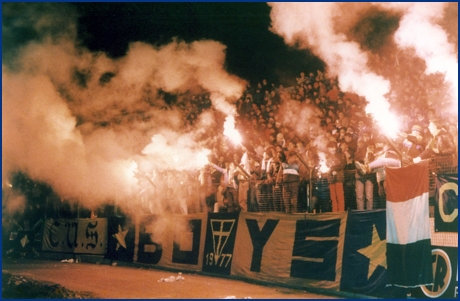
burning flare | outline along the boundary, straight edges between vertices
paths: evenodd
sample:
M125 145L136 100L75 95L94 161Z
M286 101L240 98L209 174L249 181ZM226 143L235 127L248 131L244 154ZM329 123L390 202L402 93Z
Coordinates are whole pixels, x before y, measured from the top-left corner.
M400 132L400 126L399 121L396 115L395 115L388 110L384 110L380 111L376 110L372 113L375 121L378 125L381 132L386 136L393 139L397 137ZM365 109L368 110L368 108L371 104Z
M241 145L242 139L240 134L235 128L235 120L233 115L228 115L226 118L224 125L224 135L228 137L232 142L236 144Z
M211 150L205 149L196 154L196 160L199 166L204 166L208 164L209 162L208 155L209 157L210 151Z
M323 152L319 152L319 163L320 167L319 169L321 173L325 173L329 172L330 168L327 166L326 162L326 158L324 153Z

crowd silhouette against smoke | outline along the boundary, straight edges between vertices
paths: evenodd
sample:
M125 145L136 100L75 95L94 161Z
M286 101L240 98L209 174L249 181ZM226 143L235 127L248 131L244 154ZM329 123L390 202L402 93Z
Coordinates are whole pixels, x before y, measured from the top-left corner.
M226 45L209 39L189 42L176 38L162 45L154 45L144 42L133 42L124 56L115 59L100 51L92 51L82 46L77 33L77 14L71 5L51 3L3 3L2 151L3 205L4 215L21 211L39 184L48 187L34 194L43 198L52 191L57 197L94 211L104 203L114 203L128 213L191 213L215 210L202 202L200 172L209 171L216 190L221 178L207 161L225 168L225 162L239 163L246 152L252 189L248 199L257 199L256 184L262 180L261 166L265 152L282 152L299 160L299 174L305 185L319 174L309 172L325 164L331 170L329 148L336 147L346 163L340 169L356 170L353 162L364 138L379 147L387 137L400 147L415 126L420 126L423 148L430 139L429 120L437 117L444 121L444 128L454 136L457 148L458 106L457 3L270 3L271 31L284 39L288 46L311 51L325 63L325 70L304 70L295 78L276 83L264 77L252 82L226 72ZM384 17L393 21L385 33L375 32L369 21ZM230 119L241 137L241 145L224 134L224 124ZM301 190L296 211L306 211ZM254 208L249 204L244 210L254 211L275 210L267 207ZM339 209L356 209L354 201ZM221 207L225 205L221 192L216 198ZM344 192L356 190L344 181ZM383 36L370 40L370 35Z

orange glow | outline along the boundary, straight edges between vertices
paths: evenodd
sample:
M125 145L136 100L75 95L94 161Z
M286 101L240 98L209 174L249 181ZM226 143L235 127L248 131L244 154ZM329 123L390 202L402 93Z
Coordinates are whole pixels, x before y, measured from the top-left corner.
M196 160L199 166L204 166L209 163L208 156L210 154L210 150L209 150L206 149L201 151L196 154Z
M135 180L135 178L139 171L138 167L138 163L136 161L132 160L131 163L125 162L130 165L128 166L125 165L124 172L125 172L124 174L129 181Z
M229 114L226 118L224 125L224 135L228 137L233 143L241 145L242 139L240 134L235 128L235 121L234 116L230 115Z
M324 153L320 152L317 154L319 155L319 159L320 169L319 169L321 173L325 173L329 172L330 168L326 165L326 158Z
M400 131L400 124L398 119L389 109L389 105L385 100L380 102L373 102L369 103L366 107L366 112L373 115L374 121L379 127L380 131L386 136L390 138L396 138Z
M390 112L385 113L387 114L381 114L377 116L375 116L375 119L381 130L384 135L390 138L396 138L398 134L400 131L400 126L398 118L393 114Z

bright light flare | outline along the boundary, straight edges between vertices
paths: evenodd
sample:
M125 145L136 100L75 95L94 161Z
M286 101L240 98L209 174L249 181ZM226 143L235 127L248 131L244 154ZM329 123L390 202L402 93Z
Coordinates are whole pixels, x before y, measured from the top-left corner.
M137 162L134 161L134 160L130 162L132 163L127 163L129 164L124 170L125 173L124 173L127 179L133 179L137 175L139 171Z
M209 162L208 157L211 151L206 149L201 151L196 154L196 162L197 162L199 166L204 166L208 164Z
M400 123L398 119L389 109L389 103L383 100L378 101L374 101L369 103L366 107L366 112L372 115L375 123L379 126L380 131L386 136L390 138L396 138L400 132Z
M329 172L330 168L326 165L326 157L324 153L323 152L319 152L319 163L320 167L319 169L321 173L325 173Z
M132 162L129 169L131 174L133 174L137 172L138 172L138 166L137 162L133 161Z
M380 129L383 134L388 137L393 139L397 137L401 130L400 129L400 124L398 119L395 115L390 112L385 113L387 114L380 114L376 116L374 116L374 118Z
M226 118L224 125L224 135L226 136L235 144L241 145L242 139L240 134L235 128L235 120L233 115L228 115Z

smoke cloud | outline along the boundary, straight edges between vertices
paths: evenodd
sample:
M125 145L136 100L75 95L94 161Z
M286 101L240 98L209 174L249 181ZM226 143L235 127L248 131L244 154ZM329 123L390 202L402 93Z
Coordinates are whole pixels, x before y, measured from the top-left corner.
M169 199L184 200L188 181L196 176L193 172L175 173L199 169L210 152L208 147L223 131L224 116L236 116L235 101L242 95L247 83L225 71L225 45L215 41L204 40L187 43L175 38L168 45L156 46L141 42L131 43L125 56L115 59L102 52L93 52L81 46L77 38L77 14L70 5L63 3L3 3L2 118L2 175L5 182L14 172L22 171L34 180L47 183L63 198L80 200L85 207L94 208L110 199L122 206L133 208L136 200L143 202L154 212L163 212ZM392 75L403 63L398 61L402 53L421 59L426 75L442 74L444 82L434 88L427 87L427 99L434 101L441 94L449 95L449 105L439 105L441 113L458 111L458 68L457 3L288 3L271 3L271 31L281 36L289 46L310 50L327 64L327 77L339 77L340 90L358 94L368 101L366 109L379 124L393 132L397 129L397 112L391 112L387 95L394 90L394 84L401 80ZM319 127L318 111L312 107L286 98L275 119L301 136L307 136ZM190 96L208 94L213 107L201 112L193 124L187 122L186 108L190 105ZM179 195L168 195L171 184L180 185ZM408 74L420 66L404 64ZM327 143L326 136L319 135L317 145ZM179 203L174 205L184 209L185 203ZM382 73L382 65L389 70ZM9 209L21 207L12 204ZM167 177L159 176L166 171ZM386 58L379 61L376 56Z
M400 22L400 26L395 34L395 40L400 47L405 48L413 48L418 56L424 60L426 64L426 73L429 74L441 73L445 75L445 79L449 85L450 91L448 90L456 112L458 108L458 59L457 55L458 49L458 40L453 43L449 42L448 32L440 25L445 17L446 10L451 9L448 3L434 2L436 3L416 3L396 5L396 9L402 10L404 15ZM386 8L395 9L395 5L385 4L381 4Z
M390 110L390 104L385 96L391 91L391 82L396 78L390 78L373 69L371 62L374 53L380 52L384 56L392 56L401 49L411 48L415 50L415 55L425 61L427 74L441 73L451 86L451 105L457 105L457 88L458 64L456 55L458 46L456 35L450 34L445 30L454 28L451 23L457 21L452 18L444 18L448 4L443 3L292 3L269 3L271 9L272 31L284 38L285 42L289 45L303 49L309 49L326 63L327 73L331 76L338 76L341 90L355 93L366 98L369 103L366 108L367 113L372 114L374 118L381 126L394 133L397 129L397 118ZM396 17L400 19L395 32L386 32L386 36L392 36L397 48L391 46L391 42L383 43L381 49L371 49L367 48L355 38L357 24L376 14L376 10L389 19ZM382 39L377 29L371 27L378 23L365 22L364 30L373 35L374 39ZM452 111L449 106L445 111Z
M187 105L187 97L195 93L210 93L214 110L230 115L232 104L243 92L247 82L226 72L224 67L226 46L218 42L208 40L186 43L176 39L163 46L154 46L140 42L132 43L124 58L113 59L101 52L92 52L78 44L76 31L77 15L68 4L14 3L3 6L3 29L4 47L2 89L3 104L2 117L2 179L8 179L14 171L23 171L34 180L48 183L61 198L78 199L87 207L94 208L108 200L113 200L123 206L148 189L154 189L149 182L160 172L170 169L187 170L199 168L209 151L206 144L210 130L221 131L215 124L214 111L205 111L192 126L186 123L184 110L178 110L179 105ZM29 32L29 38L19 39L19 33Z

